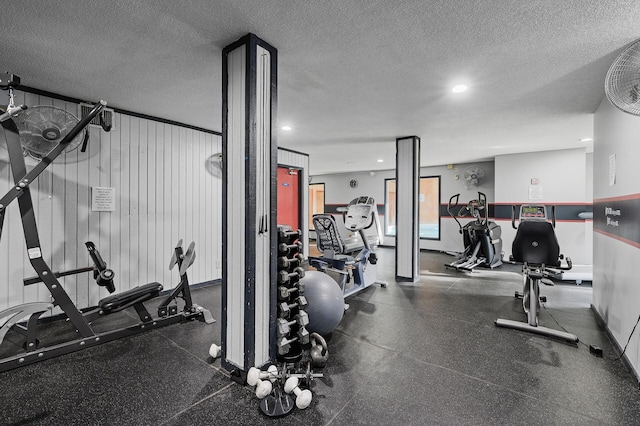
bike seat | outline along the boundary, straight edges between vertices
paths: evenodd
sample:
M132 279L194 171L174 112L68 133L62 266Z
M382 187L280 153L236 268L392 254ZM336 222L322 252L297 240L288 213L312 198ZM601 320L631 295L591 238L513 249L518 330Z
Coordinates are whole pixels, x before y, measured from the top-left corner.
M105 315L122 310L137 303L140 303L158 296L163 289L163 286L157 282L153 282L151 283L136 287L121 293L109 296L99 301L98 305Z

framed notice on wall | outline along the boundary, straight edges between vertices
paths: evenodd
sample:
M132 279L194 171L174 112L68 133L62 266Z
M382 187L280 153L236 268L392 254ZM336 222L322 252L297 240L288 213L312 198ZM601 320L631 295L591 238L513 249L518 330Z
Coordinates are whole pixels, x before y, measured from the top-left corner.
M541 200L542 198L542 186L538 185L532 185L530 186L529 187L529 192L528 199L531 200Z
M92 211L104 212L108 212L115 211L115 187L92 187Z
M615 154L611 154L609 157L609 186L613 186L615 184L616 180L616 158Z

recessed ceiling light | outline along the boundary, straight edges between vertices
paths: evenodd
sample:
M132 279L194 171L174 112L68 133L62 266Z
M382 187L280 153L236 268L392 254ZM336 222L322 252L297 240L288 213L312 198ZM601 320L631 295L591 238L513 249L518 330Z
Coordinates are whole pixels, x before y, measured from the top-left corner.
M468 88L468 86L463 84L460 84L455 86L451 89L453 93L461 93L465 92Z
M593 138L583 138L579 139L579 142L589 142L593 141Z
M384 160L382 159L378 159L377 162L380 163L384 162Z
M289 131L293 129L289 126L282 126L281 129L285 131Z

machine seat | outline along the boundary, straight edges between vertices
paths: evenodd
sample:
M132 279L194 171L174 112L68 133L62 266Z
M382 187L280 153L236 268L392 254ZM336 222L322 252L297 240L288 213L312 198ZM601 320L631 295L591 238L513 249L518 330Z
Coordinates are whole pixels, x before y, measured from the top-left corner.
M360 235L357 234L347 239L343 239L344 251L346 253L353 253L361 250L365 248ZM367 235L367 240L370 246L379 246L379 237L372 235Z
M316 242L318 250L323 253L331 250L335 256L344 255L345 253L345 247L338 231L337 225L333 216L326 214L318 214L313 216L313 225L317 235Z
M136 287L121 293L105 297L104 299L100 300L98 305L104 314L114 313L120 311L137 303L140 303L158 296L163 289L163 286L157 282L154 282Z
M533 265L560 266L560 251L558 242L552 224L545 221L522 221L517 229L517 232L512 245L512 252L514 261Z
M342 238L339 233L337 224L333 216L328 214L317 214L313 216L313 222L317 237L316 239L318 250L324 253L328 250L332 250L336 258L359 251L365 248L361 236L357 234L346 239ZM367 240L370 246L377 246L379 243L379 236L368 235Z

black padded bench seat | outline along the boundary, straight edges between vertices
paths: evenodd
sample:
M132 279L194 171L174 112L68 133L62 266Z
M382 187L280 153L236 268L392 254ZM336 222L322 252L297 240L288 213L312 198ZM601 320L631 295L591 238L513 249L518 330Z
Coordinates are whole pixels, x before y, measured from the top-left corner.
M99 301L99 306L105 315L106 314L119 311L133 305L150 299L158 296L163 289L163 286L157 282L153 282L140 286L136 287L119 294L108 296Z

